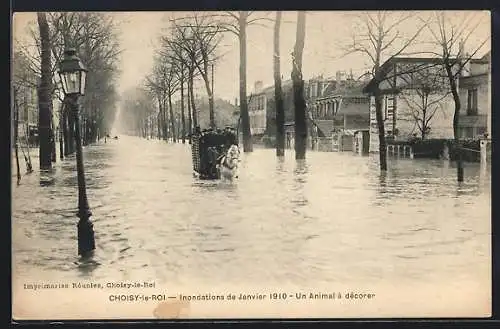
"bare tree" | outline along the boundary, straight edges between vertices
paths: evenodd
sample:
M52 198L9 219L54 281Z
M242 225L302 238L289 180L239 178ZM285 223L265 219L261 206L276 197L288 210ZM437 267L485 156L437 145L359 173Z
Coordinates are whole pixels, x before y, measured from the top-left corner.
M435 66L429 66L424 69L413 70L415 65L407 65L411 67L405 67L400 65L399 69L408 72L407 74L398 76L405 84L404 88L398 88L401 90L399 94L401 99L406 103L407 109L399 115L399 120L406 120L414 123L420 134L421 140L425 139L431 130L432 120L439 109L442 109L442 101L450 95L449 91L444 80L443 68L439 65Z
M166 92L163 83L161 73L159 72L158 65L155 65L152 72L151 76L147 77L146 76L145 87L156 99L158 103L158 123L159 137L167 141L167 129L166 106Z
M188 127L187 132L190 136L192 132L192 119L191 114L190 93L193 93L193 81L196 76L195 69L196 71L196 66L194 62L196 59L196 53L192 47L187 47L182 46L182 40L172 40L177 36L182 36L182 33L174 32L171 37L163 36L161 39L162 47L160 51L164 56L168 56L172 62L172 64L176 66L176 73L177 73L180 86L181 102L182 137L183 143L185 142L186 131L185 112L185 84L187 81L188 111Z
M405 37L400 30L401 25L409 22L415 15L412 13L405 12L394 14L387 12L379 11L377 12L368 12L357 15L356 25L353 29L353 34L351 42L345 49L346 54L360 53L368 57L370 61L371 71L373 86L371 93L374 97L375 101L376 119L378 131L379 145L380 171L387 171L387 160L385 132L384 122L382 113L383 95L380 86L382 82L387 81L388 78L381 69L383 60L403 55L408 48L417 38L425 27L425 23L417 26L411 34Z
M188 109L189 133L191 134L192 130L192 126L198 126L198 119L194 93L194 83L195 79L199 74L196 63L200 62L200 54L198 50L197 43L191 35L190 27L185 26L178 24L173 19L173 26L174 26L171 36L162 36L162 50L159 52L169 54L166 56L172 56L174 61L186 68L187 78Z
M247 53L246 49L247 45L247 27L254 25L259 25L263 21L269 21L270 19L264 16L265 17L256 16L256 13L252 11L241 11L237 12L226 12L218 18L219 24L223 29L223 31L229 32L238 37L239 43L240 67L239 65L240 83L240 111L241 125L243 136L243 146L244 152L253 152L253 146L250 125L250 120L248 110L247 89L247 80L246 76L247 70Z
M172 26L176 37L172 38L170 43L175 43L174 47L183 49L188 55L188 57L201 76L206 90L209 101L210 127L215 128L214 96L209 75L210 73L210 67L218 58L216 53L221 39L221 29L213 20L211 15L197 14L188 17L184 17L172 20ZM189 74L189 80L191 81L191 74ZM194 97L192 97L192 103L194 103Z
M50 53L53 61L50 70L52 85L50 92L51 99L58 97L62 103L62 99L58 94L60 87L57 81L56 71L59 63L63 56L65 48L72 47L76 49L82 61L89 69L86 94L82 99L82 124L85 128L83 132L83 143L95 142L99 131L108 130L114 119L115 110L116 94L114 87L117 70L117 60L120 52L116 30L116 24L110 15L100 13L80 12L57 12L46 14L50 32ZM31 28L30 33L37 50L34 56L30 55L27 45L18 45L29 58L30 68L38 77L41 73L41 40L39 32ZM69 154L74 153L73 124L65 112L59 114L63 117L60 121L61 131L64 125L68 129L61 134L70 140L63 143L68 146L64 153Z
M163 99L162 101L165 121L164 122L166 127L165 102L165 96L168 103L170 123L170 131L174 142L176 142L175 125L175 117L173 111L172 98L175 92L179 89L180 85L179 73L177 70L178 68L172 58L170 51L167 53L163 51L156 56L155 62L154 73L153 71L154 78L148 80L153 89L158 90L160 95Z
M442 64L445 69L450 91L453 97L455 107L454 111L453 124L454 138L455 146L458 152L457 161L457 181L463 181L464 176L462 156L462 148L458 131L461 105L458 88L457 80L461 75L465 67L470 61L484 46L490 38L489 36L482 40L468 53L465 52L465 44L476 31L481 22L475 14L470 14L466 13L464 18L454 22L449 13L444 12L434 13L434 19L432 23L427 26L433 38L433 42L440 51L433 53L442 59Z
M284 123L285 119L283 95L282 90L282 86L280 64L280 32L282 13L281 11L276 11L276 15L274 29L274 51L273 60L275 93L276 121L277 128L276 141L276 155L279 157L285 155L285 138Z

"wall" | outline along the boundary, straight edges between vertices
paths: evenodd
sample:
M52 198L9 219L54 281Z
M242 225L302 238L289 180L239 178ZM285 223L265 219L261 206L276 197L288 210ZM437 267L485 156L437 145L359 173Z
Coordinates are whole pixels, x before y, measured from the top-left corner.
M397 97L394 97L394 95L385 95L383 99L382 105L382 109L386 136L391 134L392 136L395 125L394 118L394 114L395 106L397 106ZM370 96L370 123L369 127L370 137L370 143L369 152L379 152L379 148L378 127L376 119L375 98L374 96Z
M426 134L426 138L453 138L453 127L454 103L452 95L445 92L430 93L427 101L429 105L426 114L427 117L435 111L434 115L427 125L430 127L430 132ZM406 90L397 96L396 107L396 122L395 127L398 131L397 140L406 140L411 137L415 133L420 138L421 132L417 125L417 120L414 119L412 114L416 112L419 119L423 119L422 101L416 90Z
M478 114L488 115L490 105L489 92L489 76L485 75L474 77L469 77L464 81L468 81L465 83L461 83L459 86L459 93L461 104L461 108L460 115L466 115L467 111L467 90L476 88L478 91L478 97L477 101L478 105Z
M267 95L263 93L259 94L251 95L251 98L248 109L249 109L250 127L252 135L264 134L266 127Z
M276 110L274 96L274 89L272 92L267 94L266 111L266 129L265 134L269 136L276 136ZM283 99L285 115L285 123L294 121L294 104L293 91L290 85L283 88Z
M21 88L17 96L17 103L19 114L19 137L24 139L27 134L28 124L32 124L37 125L38 121L38 101L37 92L36 88L26 86ZM11 117L14 118L14 116Z
M459 93L461 104L459 127L459 136L462 138L476 138L486 133L491 137L491 127L490 120L491 116L490 83L491 83L489 75L484 74L477 76L471 76L461 79L459 85ZM475 115L467 116L468 103L468 90L477 88L477 116Z

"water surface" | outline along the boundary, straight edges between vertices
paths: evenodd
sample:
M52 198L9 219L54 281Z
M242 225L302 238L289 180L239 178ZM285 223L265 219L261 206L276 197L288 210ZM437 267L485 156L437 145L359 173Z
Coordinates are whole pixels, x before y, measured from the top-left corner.
M221 285L234 283L259 284L329 284L354 280L361 282L439 282L451 279L482 280L490 276L490 170L478 164L466 164L466 181L458 184L454 164L436 160L390 160L388 174L380 175L376 156L364 157L346 153L308 152L306 162L297 162L289 149L284 160L278 160L273 150L256 148L252 154L243 154L239 179L233 183L198 181L192 178L190 146L123 136L121 138L85 148L84 155L88 194L96 235L96 259L100 266L80 266L77 261L76 223L77 187L74 156L57 162L53 172L23 176L20 187L13 184L13 257L14 275L32 277L45 273L55 280L81 277L103 280L153 279L157 282L180 283L196 282Z

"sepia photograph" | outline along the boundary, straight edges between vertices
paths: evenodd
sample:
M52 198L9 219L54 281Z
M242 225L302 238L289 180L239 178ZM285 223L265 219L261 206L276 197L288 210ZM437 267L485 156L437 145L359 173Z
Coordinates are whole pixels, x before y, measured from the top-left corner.
M487 11L249 11L15 12L12 17L11 72L11 132L12 320L261 319L324 318L332 319L372 318L484 318L492 316L491 149L491 13Z

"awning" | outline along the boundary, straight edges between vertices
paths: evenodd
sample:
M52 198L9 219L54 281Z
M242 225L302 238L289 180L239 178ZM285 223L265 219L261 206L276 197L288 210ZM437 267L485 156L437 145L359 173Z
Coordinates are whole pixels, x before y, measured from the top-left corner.
M320 135L320 137L326 137L331 136L334 126L334 124L333 120L315 120L314 122L316 125L318 129L318 135Z

